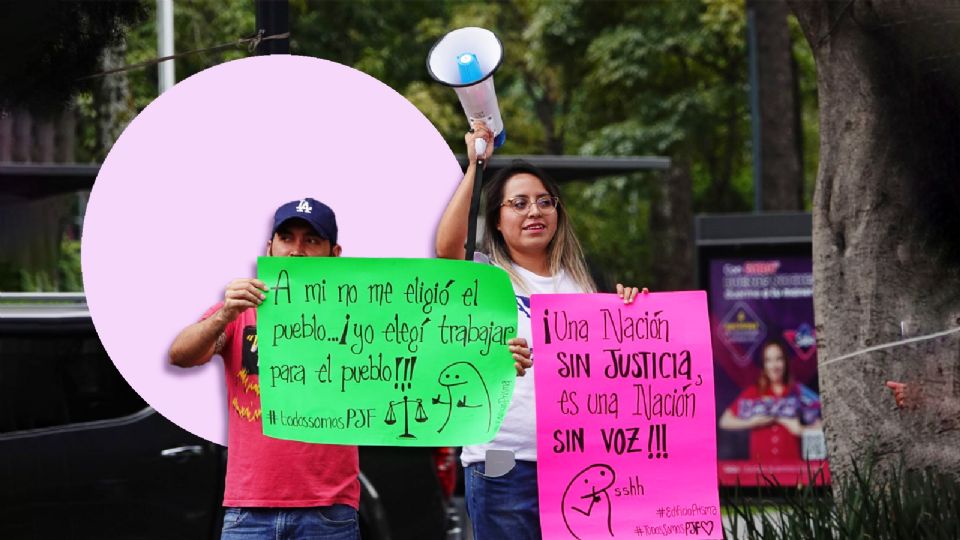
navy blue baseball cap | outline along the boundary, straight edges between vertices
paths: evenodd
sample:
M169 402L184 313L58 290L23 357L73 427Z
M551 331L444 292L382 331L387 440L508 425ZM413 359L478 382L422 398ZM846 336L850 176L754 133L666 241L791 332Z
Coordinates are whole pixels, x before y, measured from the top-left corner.
M335 215L332 209L323 203L312 198L306 198L296 201L291 201L279 207L275 213L273 228L271 236L275 235L282 224L291 219L301 219L305 221L323 238L329 241L331 245L336 245L338 230Z

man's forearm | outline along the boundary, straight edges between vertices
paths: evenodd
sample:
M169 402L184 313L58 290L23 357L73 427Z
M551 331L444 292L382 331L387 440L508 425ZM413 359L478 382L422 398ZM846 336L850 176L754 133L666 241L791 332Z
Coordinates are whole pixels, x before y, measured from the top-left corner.
M169 350L170 363L180 367L190 367L203 364L210 360L215 352L217 341L223 333L229 321L225 317L222 308L209 317L184 329L175 339Z

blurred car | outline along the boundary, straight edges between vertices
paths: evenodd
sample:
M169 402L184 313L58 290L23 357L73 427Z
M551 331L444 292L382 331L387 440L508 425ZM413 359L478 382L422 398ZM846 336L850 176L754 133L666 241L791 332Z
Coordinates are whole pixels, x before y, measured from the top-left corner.
M0 293L0 486L0 538L209 539L220 537L226 449L187 432L158 414L130 387L112 364L96 333L82 294L37 295ZM361 479L360 523L362 538L374 540L434 539L460 540L460 522L451 502L452 485L457 473L451 449L366 447L361 448Z

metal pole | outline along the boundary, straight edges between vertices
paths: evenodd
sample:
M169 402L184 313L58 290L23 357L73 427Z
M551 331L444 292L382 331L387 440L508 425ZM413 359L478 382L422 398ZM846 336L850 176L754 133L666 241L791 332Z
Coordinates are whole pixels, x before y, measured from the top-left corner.
M264 37L289 32L290 28L289 19L289 0L256 0L255 9L256 27L258 31L262 30ZM289 54L289 39L278 39L261 42L255 51L257 55L284 54Z
M157 32L157 52L159 57L172 56L174 52L173 0L157 0L157 18L156 22ZM158 94L161 94L175 84L175 61L171 59L158 63Z
M762 211L762 175L763 171L762 162L759 93L759 78L755 12L754 8L749 7L747 11L747 34L748 42L750 105L751 113L752 147L754 192L754 211L758 213Z
M481 190L483 179L483 173L485 164L485 160L477 158L477 163L468 221L468 231L465 249L465 260L472 261L474 255L476 243L477 220L479 209Z

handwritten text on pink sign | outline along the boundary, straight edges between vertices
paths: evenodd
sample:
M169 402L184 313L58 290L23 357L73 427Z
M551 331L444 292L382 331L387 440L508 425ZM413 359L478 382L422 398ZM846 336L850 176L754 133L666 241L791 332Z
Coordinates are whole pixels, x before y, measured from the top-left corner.
M613 294L573 295L534 295L531 300L537 405L538 475L541 521L544 538L723 538L717 484L713 367L705 293L698 291L641 295L629 306Z

